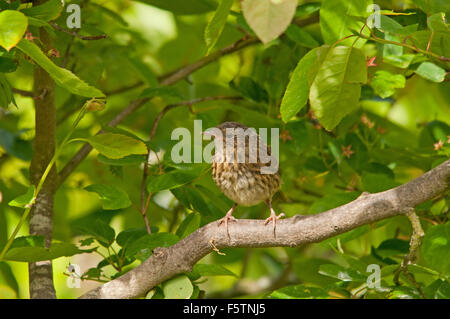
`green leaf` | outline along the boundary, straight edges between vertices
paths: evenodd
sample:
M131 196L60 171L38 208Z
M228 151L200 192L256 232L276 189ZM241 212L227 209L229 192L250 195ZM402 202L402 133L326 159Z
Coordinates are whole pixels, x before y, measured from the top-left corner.
M329 44L333 44L347 36L352 35L354 30L358 32L362 29L363 23L354 17L364 17L368 15L367 6L370 2L365 0L348 0L344 1L338 0L326 0L328 1L323 1L320 10L320 26L325 43ZM352 45L355 39L351 38L342 41L341 44L346 45ZM365 41L358 40L357 44L358 46L363 45ZM369 32L366 27L363 33Z
M189 278L185 275L179 275L166 281L162 285L165 299L189 299L191 296L194 290L193 286Z
M4 258L6 260L24 262L34 262L55 259L64 256L71 256L82 253L89 252L91 250L81 250L74 245L69 243L57 242L52 243L49 249L45 248L43 236L27 236L16 238L7 252Z
M21 11L28 16L32 17L46 21L51 21L56 19L60 14L63 8L63 4L61 0L48 0L42 4L28 8L21 9Z
M425 288L423 290L426 296L431 299L450 299L450 284L447 280L437 279L432 283Z
M277 290L273 291L268 297L279 299L323 299L329 297L328 293L324 289L316 287L307 287L303 285L297 285L293 286L287 286Z
M364 191L371 193L375 193L384 191L395 187L400 185L387 175L383 174L368 173L364 173L361 180L362 186Z
M383 56L383 62L390 64L399 68L405 69L408 68L413 61L416 56L417 55L411 54L404 54L400 55L391 55Z
M17 106L14 99L11 86L7 80L4 74L0 73L0 107L6 108L11 104L9 103L13 103Z
M70 140L72 141L77 141L79 140L88 142L94 148L100 153L105 156L113 159L117 159L122 158L129 155L136 154L147 154L147 148L145 144L141 141L131 137L125 135L113 133L103 133L87 138L80 138Z
M13 59L5 57L0 56L0 72L3 73L9 73L14 72L17 68L18 65L17 64Z
M85 190L96 193L100 196L102 203L102 208L106 210L112 210L123 209L131 206L131 202L129 198L127 193L121 189L111 185L99 184L93 184L86 187L85 186Z
M395 92L395 88L404 88L406 83L405 77L401 74L393 74L388 71L380 70L376 72L374 77L370 83L376 94L382 98L386 98L392 96Z
M25 161L31 160L33 153L33 149L30 141L25 140L20 137L24 130L17 132L13 133L6 130L0 128L0 144L5 150L9 155L19 158Z
M154 234L147 234L141 237L135 241L129 244L125 254L130 257L137 257L142 260L146 259L151 255L153 250L158 247L168 247L175 244L179 239L176 235L169 233L158 233Z
M447 123L440 121L435 120L426 124L426 125L421 131L419 137L419 147L428 148L432 147L433 144L440 140L445 141L450 133L450 127Z
M310 207L308 213L313 214L320 213L328 210L345 204L357 198L359 194L356 192L346 192L344 193L340 193L328 194L314 202Z
M323 275L331 277L346 282L354 281L361 282L365 282L367 278L365 276L354 270L343 267L339 265L333 264L324 264L319 267L319 273Z
M249 77L243 76L239 77L238 81L234 80L229 83L230 87L239 92L244 97L256 102L268 102L268 94L266 90L253 79Z
M152 86L156 86L158 83L157 77L147 64L140 60L139 58L126 56L128 57L126 57L129 63L147 85Z
M18 11L12 10L7 10L0 12L0 46L4 48L8 51L12 48L16 46L22 38L28 26L28 20L26 16L22 13Z
M378 246L376 250L376 254L383 258L386 258L396 256L403 256L407 254L409 250L409 242L404 240L396 239L389 239L384 241Z
M129 155L121 158L115 159L110 158L105 156L101 154L99 154L97 158L98 161L104 164L118 166L138 165L146 161L146 156L140 155Z
M180 239L184 238L199 228L201 220L201 218L200 214L196 213L191 213L185 218L178 228L176 232L176 234Z
M219 218L222 214L220 209L217 208L212 197L204 196L210 200L206 201L197 188L189 187L184 187L182 188L172 189L172 192L176 198L182 202L186 207L194 210L199 213L203 216L209 217L213 217L215 219Z
M328 130L330 130L337 126L342 119L347 115L358 108L361 91L361 84L367 82L367 73L366 62L364 54L361 50L349 47L338 46L330 49L319 69L310 90L310 103L315 115L321 124Z
M427 22L429 29L436 32L436 31L449 32L448 27L446 21L445 14L441 12L432 15L428 17Z
M425 12L429 14L431 14L439 12L450 12L450 3L446 0L413 0L414 3Z
M447 224L433 226L427 230L421 246L422 256L426 264L430 267L444 274L450 273L450 222L445 223Z
M319 44L315 39L314 39L310 33L303 28L301 28L294 24L291 24L287 29L285 33L290 39L303 46L307 48L314 48L320 45Z
M284 32L291 22L295 14L298 0L283 0L279 1L269 0L242 0L241 5L243 14L248 24L252 29L260 40L265 44L275 39Z
M75 228L85 235L90 235L94 237L101 245L105 247L109 247L114 241L115 237L115 233L114 229L105 222L99 219L98 219L93 222L89 220L85 222L76 223Z
M399 287L395 287L395 288L390 294L389 299L423 299L417 290L417 289L411 287L401 286Z
M177 90L174 88L166 86L161 86L157 87L152 87L144 89L140 95L140 98L152 98L157 96L162 97L167 97L174 98L178 100L183 99L183 95Z
M190 1L182 0L138 0L143 3L144 3L166 10L173 12L174 14L183 15L200 14L212 11L216 9L217 4L212 0L188 0Z
M440 299L450 299L450 284L448 281L444 281L439 287L436 292L435 297L435 298Z
M282 100L280 110L283 122L288 122L291 118L305 106L309 95L309 85L307 75L317 58L317 49L313 49L306 54L299 62L294 70Z
M393 34L407 35L417 30L417 24L404 27L399 23L393 19L387 16L382 14L380 17L380 29L386 32Z
M206 27L204 36L207 48L207 54L209 54L214 47L223 31L229 12L233 3L233 0L221 0L219 6L215 12L213 17L209 22Z
M121 247L125 248L142 237L148 234L146 228L134 228L132 229L128 229L121 232L117 235L116 241Z
M431 62L424 62L416 69L415 73L428 80L434 82L439 83L444 81L446 76L446 70L442 68Z
M224 267L220 265L212 264L195 264L193 268L193 273L200 276L232 276L237 277L237 275Z
M5 284L10 288L17 294L19 293L19 286L16 278L12 270L12 268L9 263L4 262L0 262L0 282ZM0 293L0 298L4 299L1 292Z
M186 184L192 181L202 174L205 169L205 165L196 165L191 168L187 169L176 169L162 175L156 176L151 179L147 186L149 193L153 193L164 190L176 188Z
M9 202L8 205L11 206L17 207L24 208L31 204L33 204L32 203L34 199L35 186L31 185L28 189L26 193L17 197Z
M34 43L27 40L22 40L17 46L20 50L29 56L53 78L58 85L72 93L75 94L86 97L104 97L105 95L98 89L87 84L67 69L61 68L54 64Z
M295 17L300 18L311 14L316 12L320 10L321 4L320 2L311 2L309 3L304 3L297 6L296 11Z

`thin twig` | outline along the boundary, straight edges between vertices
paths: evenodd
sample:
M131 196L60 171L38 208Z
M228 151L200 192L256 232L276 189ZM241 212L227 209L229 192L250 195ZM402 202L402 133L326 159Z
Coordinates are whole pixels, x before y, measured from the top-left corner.
M366 27L370 30L372 36L367 36L360 33L359 36L367 40L371 40L379 43L386 44L391 44L401 46L425 55L428 56L432 57L444 62L450 62L450 57L440 56L432 52L428 51L430 49L428 45L426 50L425 50L418 48L414 45L410 45L406 43L398 42L384 39L377 37L373 31L370 27ZM355 36L357 35L352 35ZM431 43L431 38L430 41Z
M74 31L69 30L62 27L53 22L49 22L50 25L57 30L61 32L63 32L72 36L78 38L82 40L98 40L106 38L107 36L108 35L104 34L93 36L83 36Z
M16 93L21 95L25 97L29 97L34 98L34 93L31 91L23 90L15 88L12 88L13 93Z
M418 251L420 247L422 237L424 236L424 232L421 226L419 218L415 212L414 208L409 208L406 214L411 224L412 228L412 233L410 241L410 246L409 253L405 256L400 265L400 266L394 274L394 282L398 285L400 285L399 277L401 272L405 273L410 282L414 285L424 299L427 299L420 285L416 281L414 277L408 270L408 265L414 262L417 258Z

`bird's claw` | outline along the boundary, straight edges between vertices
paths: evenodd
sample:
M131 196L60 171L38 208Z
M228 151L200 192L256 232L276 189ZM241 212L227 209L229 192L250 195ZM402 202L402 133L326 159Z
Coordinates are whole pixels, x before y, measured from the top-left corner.
M271 220L273 223L273 227L274 235L276 238L276 221L282 218L283 217L285 217L285 214L283 213L281 213L277 216L275 212L273 211L271 211L271 216L266 219L264 223L264 225L267 225Z
M228 225L228 222L231 221L236 222L237 220L236 218L231 215L226 215L218 221L218 226L219 228L222 223L226 224L225 225L226 230L228 237L229 239L230 237Z

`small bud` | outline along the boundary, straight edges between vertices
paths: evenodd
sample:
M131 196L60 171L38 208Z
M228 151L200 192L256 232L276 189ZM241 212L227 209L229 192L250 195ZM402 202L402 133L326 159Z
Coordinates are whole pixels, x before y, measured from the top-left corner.
M47 54L49 55L47 56L58 58L60 57L60 54L58 50L54 48L53 48L49 50Z
M89 101L87 107L87 111L90 112L95 112L104 110L105 108L106 101L102 100L92 99L94 100Z

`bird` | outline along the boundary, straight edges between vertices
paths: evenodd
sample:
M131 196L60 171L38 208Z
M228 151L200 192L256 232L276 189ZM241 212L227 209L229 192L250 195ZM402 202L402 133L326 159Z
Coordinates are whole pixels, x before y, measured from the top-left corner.
M277 215L272 207L272 197L281 187L281 178L277 160L271 153L270 147L264 143L254 129L250 129L246 126L237 122L225 122L215 127L204 131L202 135L212 137L214 141L214 154L211 161L212 171L212 178L221 191L230 199L235 202L223 218L218 221L218 226L225 225L226 231L229 238L230 236L228 226L229 221L237 222L237 219L232 215L237 205L248 206L252 206L264 201L270 209L270 216L265 221L266 226L271 220L273 224L273 233L276 238L276 226L277 220L285 216L284 213ZM272 169L275 165L276 170Z

